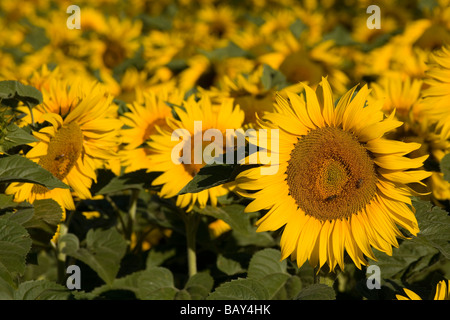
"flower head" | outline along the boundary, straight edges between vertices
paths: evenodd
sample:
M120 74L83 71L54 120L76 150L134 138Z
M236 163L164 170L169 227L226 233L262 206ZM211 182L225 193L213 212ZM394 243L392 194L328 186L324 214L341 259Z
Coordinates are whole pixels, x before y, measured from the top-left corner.
M391 255L393 246L398 246L397 237L403 237L397 225L416 235L419 230L411 205L410 195L415 193L405 184L418 182L431 174L418 169L428 156L411 159L404 156L421 146L417 143L406 143L384 138L386 133L402 125L392 114L385 118L380 103L365 104L370 91L365 85L356 94L356 87L342 96L334 108L331 88L325 78L315 90L305 85L301 96L287 91L288 99L277 96L276 112L265 114L259 122L262 129L279 128L279 155L278 172L273 175L262 175L259 167L244 171L236 178L237 192L254 200L246 207L246 212L267 211L258 222L258 231L276 230L284 227L281 239L282 259L290 256L300 266L308 259L312 266L322 267L326 262L332 271L337 265L344 269L344 250L358 267L367 263L364 255L375 260L372 247Z

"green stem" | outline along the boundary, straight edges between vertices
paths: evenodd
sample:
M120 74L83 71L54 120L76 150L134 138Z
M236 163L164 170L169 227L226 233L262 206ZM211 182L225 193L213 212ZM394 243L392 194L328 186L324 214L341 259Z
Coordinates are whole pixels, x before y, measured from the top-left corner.
M312 283L316 284L319 284L320 282L320 271L318 267L316 267L315 269L314 267L313 274L314 272L313 276L314 282Z
M30 111L31 121L32 126L35 126L35 122L32 108L29 104L30 103L26 102L25 103L29 110Z
M196 245L196 231L197 233L199 219L197 214L193 213L186 213L185 223L186 229L187 249L188 271L189 278L197 273Z
M136 218L137 204L139 198L140 190L138 189L132 189L131 191L130 204L128 214L128 219L127 232L128 240L129 238L130 240L134 230L134 226Z

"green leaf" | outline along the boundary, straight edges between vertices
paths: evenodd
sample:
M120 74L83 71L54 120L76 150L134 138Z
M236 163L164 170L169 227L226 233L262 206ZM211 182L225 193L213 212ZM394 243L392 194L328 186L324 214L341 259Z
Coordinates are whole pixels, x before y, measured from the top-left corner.
M90 229L86 236L86 248L80 248L79 239L73 234L69 233L62 236L59 241L62 253L69 255L83 262L93 269L106 284L112 284L119 270L120 262L125 254L127 245L126 242L115 228L111 228L106 230L96 229Z
M0 300L10 300L14 299L14 292L13 281L9 274L8 272L6 277L10 279L5 279L5 275L3 274L2 273L1 266L0 268Z
M229 224L232 229L241 233L249 233L248 226L248 215L244 211L244 206L236 204L232 204L234 205L225 206L221 208L217 207L209 206L197 211L201 214L207 215L224 221Z
M264 286L267 289L268 293L268 299L273 299L282 292L285 291L285 287L287 282L291 277L289 274L283 273L273 273L263 277L259 280Z
M212 289L214 284L214 280L211 275L205 272L200 272L190 277L186 284L184 289L188 293L191 300L202 300L206 298Z
M16 146L23 145L34 142L40 141L25 130L19 127L16 124L12 123L5 128L1 137L0 138L0 152L6 153L7 151Z
M303 23L300 19L296 19L296 21L290 25L289 29L296 38L299 39L301 35L304 31L308 29L307 25Z
M124 290L133 292L137 299L146 300L173 300L179 291L174 285L174 281L173 276L170 270L162 267L150 267L144 270L134 272L121 278L115 279L112 283L103 285L94 289L93 291L87 293L85 292L79 292L75 294L75 299L94 299L111 290Z
M413 201L413 205L416 210L416 216L419 226L420 231L417 236L412 238L412 241L418 244L429 246L438 250L448 259L450 259L450 217L447 212L437 206L433 206L430 202L424 201Z
M260 283L260 281L253 279L244 279L240 278L232 281L223 283L213 292L207 297L207 300L265 300L269 299L269 293L263 284Z
M332 31L327 34L324 35L323 38L324 41L331 40L333 40L336 45L339 46L349 46L358 44L358 42L353 39L351 33L344 27L340 25L337 25Z
M281 251L271 248L266 248L254 254L250 261L248 269L248 278L260 279L266 276L273 274L281 273L286 273L286 268L287 264L285 260L280 261L281 257Z
M149 173L144 169L140 170L113 177L103 186L97 191L94 193L101 195L124 191L124 190L135 189L143 190L152 188L151 183L160 173L153 172Z
M138 17L143 23L145 27L146 28L150 29L169 30L172 28L172 20L167 17L163 16L150 16L146 14L140 14Z
M229 41L227 46L225 47L217 48L211 51L206 51L199 49L200 53L204 54L209 60L214 61L221 61L227 58L238 57L243 57L248 56L248 52L241 48L233 42Z
M217 186L221 185L234 180L235 174L235 170L240 165L232 164L209 164L211 165L206 165L200 169L190 182L179 191L178 195L189 193L195 193Z
M31 248L31 239L26 229L17 223L6 219L0 219L0 275L3 273L15 274L17 273L21 274L25 271L26 263L25 259L27 254Z
M333 300L336 298L336 294L334 290L330 287L324 284L313 284L300 291L296 299L299 300Z
M388 256L388 255L375 249L373 250L377 261L370 261L370 264L379 266L381 270L381 274L384 279L388 279L401 278L411 265L420 260L421 258L431 254L436 254L437 250L429 246L418 245L410 240L408 241L403 241L399 246L399 248L393 248L393 252L392 256Z
M223 272L227 275L233 275L241 273L243 273L246 271L241 265L239 262L234 260L230 258L228 258L221 254L219 254L217 258L216 264L218 269Z
M176 249L174 248L171 249L166 251L159 251L158 248L151 248L153 249L149 251L146 261L146 266L149 267L153 267L160 266L165 261L170 258L174 257L176 254Z
M21 101L27 105L34 106L42 103L43 99L42 93L37 89L31 86L22 84L21 82L13 80L7 80L3 81L0 81L0 100L4 103L8 104L9 100L16 100Z
M51 199L40 199L33 202L34 213L31 219L23 223L23 226L28 229L33 228L40 229L47 232L51 233L55 232L58 225L61 221L63 212L61 207L55 200Z
M32 205L27 202L24 202L20 203L13 201L14 197L15 196L11 195L0 194L0 210L4 210L13 209L19 207L31 207Z
M267 290L269 294L269 298L272 299L278 295L281 291L285 290L286 283L292 277L287 272L287 265L286 260L281 260L281 251L271 248L266 248L254 254L250 261L248 269L248 278L259 280Z
M287 86L287 83L286 78L283 73L278 70L276 70L271 67L267 65L263 65L263 73L261 78L261 82L264 88L264 89L268 90L273 89L277 89L279 90Z
M445 180L450 182L450 153L448 153L441 159L440 164L440 171L444 174L444 178Z
M66 189L70 187L64 183L51 174L51 173L32 161L19 155L13 155L0 158L0 183L21 182L34 183L45 186L47 189L62 188Z
M174 281L173 276L170 270L166 268L160 267L154 267L146 270L139 278L139 291L138 298L144 300L173 300L178 290L174 285Z
M62 209L56 201L52 199L41 199L39 200L35 200L32 205L25 202L20 204L16 202L16 210L5 214L0 217L0 219L7 219L19 224L27 229L34 243L34 244L47 245L53 237L62 218Z
M14 293L14 300L67 300L71 294L66 288L54 282L46 280L33 280L21 283L18 288Z

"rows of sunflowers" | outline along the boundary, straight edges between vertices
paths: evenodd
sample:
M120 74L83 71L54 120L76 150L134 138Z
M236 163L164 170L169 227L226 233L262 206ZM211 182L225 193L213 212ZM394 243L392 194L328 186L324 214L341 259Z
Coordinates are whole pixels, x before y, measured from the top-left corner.
M387 1L353 0L249 0L245 1L189 0L95 0L0 1L0 298L20 299L259 300L410 300L441 300L450 298L450 0Z

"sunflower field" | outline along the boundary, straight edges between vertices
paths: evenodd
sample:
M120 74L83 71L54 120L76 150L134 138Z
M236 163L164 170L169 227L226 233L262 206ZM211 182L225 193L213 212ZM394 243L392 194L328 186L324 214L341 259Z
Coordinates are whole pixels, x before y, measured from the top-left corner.
M0 10L0 299L9 300L202 300L206 306L209 300L359 300L450 300L450 0L243 0L101 0L95 1L45 0L1 1ZM170 312L195 315L205 311L186 304ZM227 309L232 315L270 311L262 309Z

